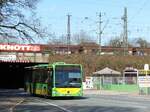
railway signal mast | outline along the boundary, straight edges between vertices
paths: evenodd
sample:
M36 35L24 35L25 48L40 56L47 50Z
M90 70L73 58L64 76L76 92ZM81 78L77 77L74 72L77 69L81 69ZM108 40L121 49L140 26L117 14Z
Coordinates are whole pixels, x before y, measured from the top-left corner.
M69 56L70 52L70 42L71 44L70 40L71 36L70 29L70 19L71 15L68 14L67 17L68 17L67 24L67 53Z
M101 40L102 30L101 26L102 22L102 16L101 11L98 16L99 19L98 24L98 39L99 47L99 51L98 53L100 56L101 52Z
M124 23L123 30L123 45L124 51L124 55L127 55L128 53L128 33L127 29L128 31L127 26L127 8L125 6L124 10L124 14L122 18L120 19L122 19Z

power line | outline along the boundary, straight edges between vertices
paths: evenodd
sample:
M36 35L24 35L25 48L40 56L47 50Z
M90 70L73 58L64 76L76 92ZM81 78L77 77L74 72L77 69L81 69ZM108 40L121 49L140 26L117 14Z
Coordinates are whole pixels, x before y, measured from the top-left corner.
M135 16L136 18L138 14L139 15L144 8L147 3L149 0L145 0L143 3L134 16L131 16L133 17L129 20L130 22L134 20Z

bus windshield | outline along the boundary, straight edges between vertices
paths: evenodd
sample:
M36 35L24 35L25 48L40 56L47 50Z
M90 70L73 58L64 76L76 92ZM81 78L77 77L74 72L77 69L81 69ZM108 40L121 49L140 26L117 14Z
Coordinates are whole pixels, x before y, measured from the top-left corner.
M81 81L82 83L81 78L81 70L80 66L56 66L55 77L55 87L66 87L71 88L69 87L80 88L81 86Z

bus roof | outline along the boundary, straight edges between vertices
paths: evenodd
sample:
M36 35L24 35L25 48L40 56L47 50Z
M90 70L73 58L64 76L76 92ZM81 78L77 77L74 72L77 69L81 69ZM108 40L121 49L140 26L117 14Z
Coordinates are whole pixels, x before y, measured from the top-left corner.
M78 66L82 66L79 64L70 64L63 62L56 62L54 63L50 64L52 63L46 64L40 64L32 66L26 67L24 68L29 69L43 68L51 68L58 65L67 65L65 66L69 65Z
M67 65L80 66L82 64L75 64L71 63L73 64L62 62L54 62L56 63L49 64L49 66L53 66L62 65L66 65L67 67Z
M48 64L37 64L37 65L25 67L27 69L28 69L41 68L47 68L48 66Z

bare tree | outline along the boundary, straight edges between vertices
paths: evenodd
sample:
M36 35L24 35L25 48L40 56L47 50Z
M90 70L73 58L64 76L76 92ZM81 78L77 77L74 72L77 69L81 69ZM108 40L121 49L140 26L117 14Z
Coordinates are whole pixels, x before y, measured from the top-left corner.
M142 48L147 48L149 45L148 41L142 38L137 38L135 42L136 42L137 46L141 47Z
M17 39L15 38L20 39L23 41L33 42L36 40L32 37L42 37L42 35L44 35L46 31L45 29L41 29L41 26L40 21L36 16L33 10L36 8L36 3L40 0L0 0L0 40L6 40ZM31 15L30 17L28 16Z
M122 39L118 37L111 39L108 43L109 46L116 47L121 47L122 45Z
M80 32L73 35L72 40L73 42L78 44L86 42L94 42L94 41L93 37L89 35L89 34L82 30Z
M56 34L54 33L50 36L52 37L48 40L48 44L52 44L61 45L67 45L67 39L66 35L62 35L58 37L59 36L54 35Z

